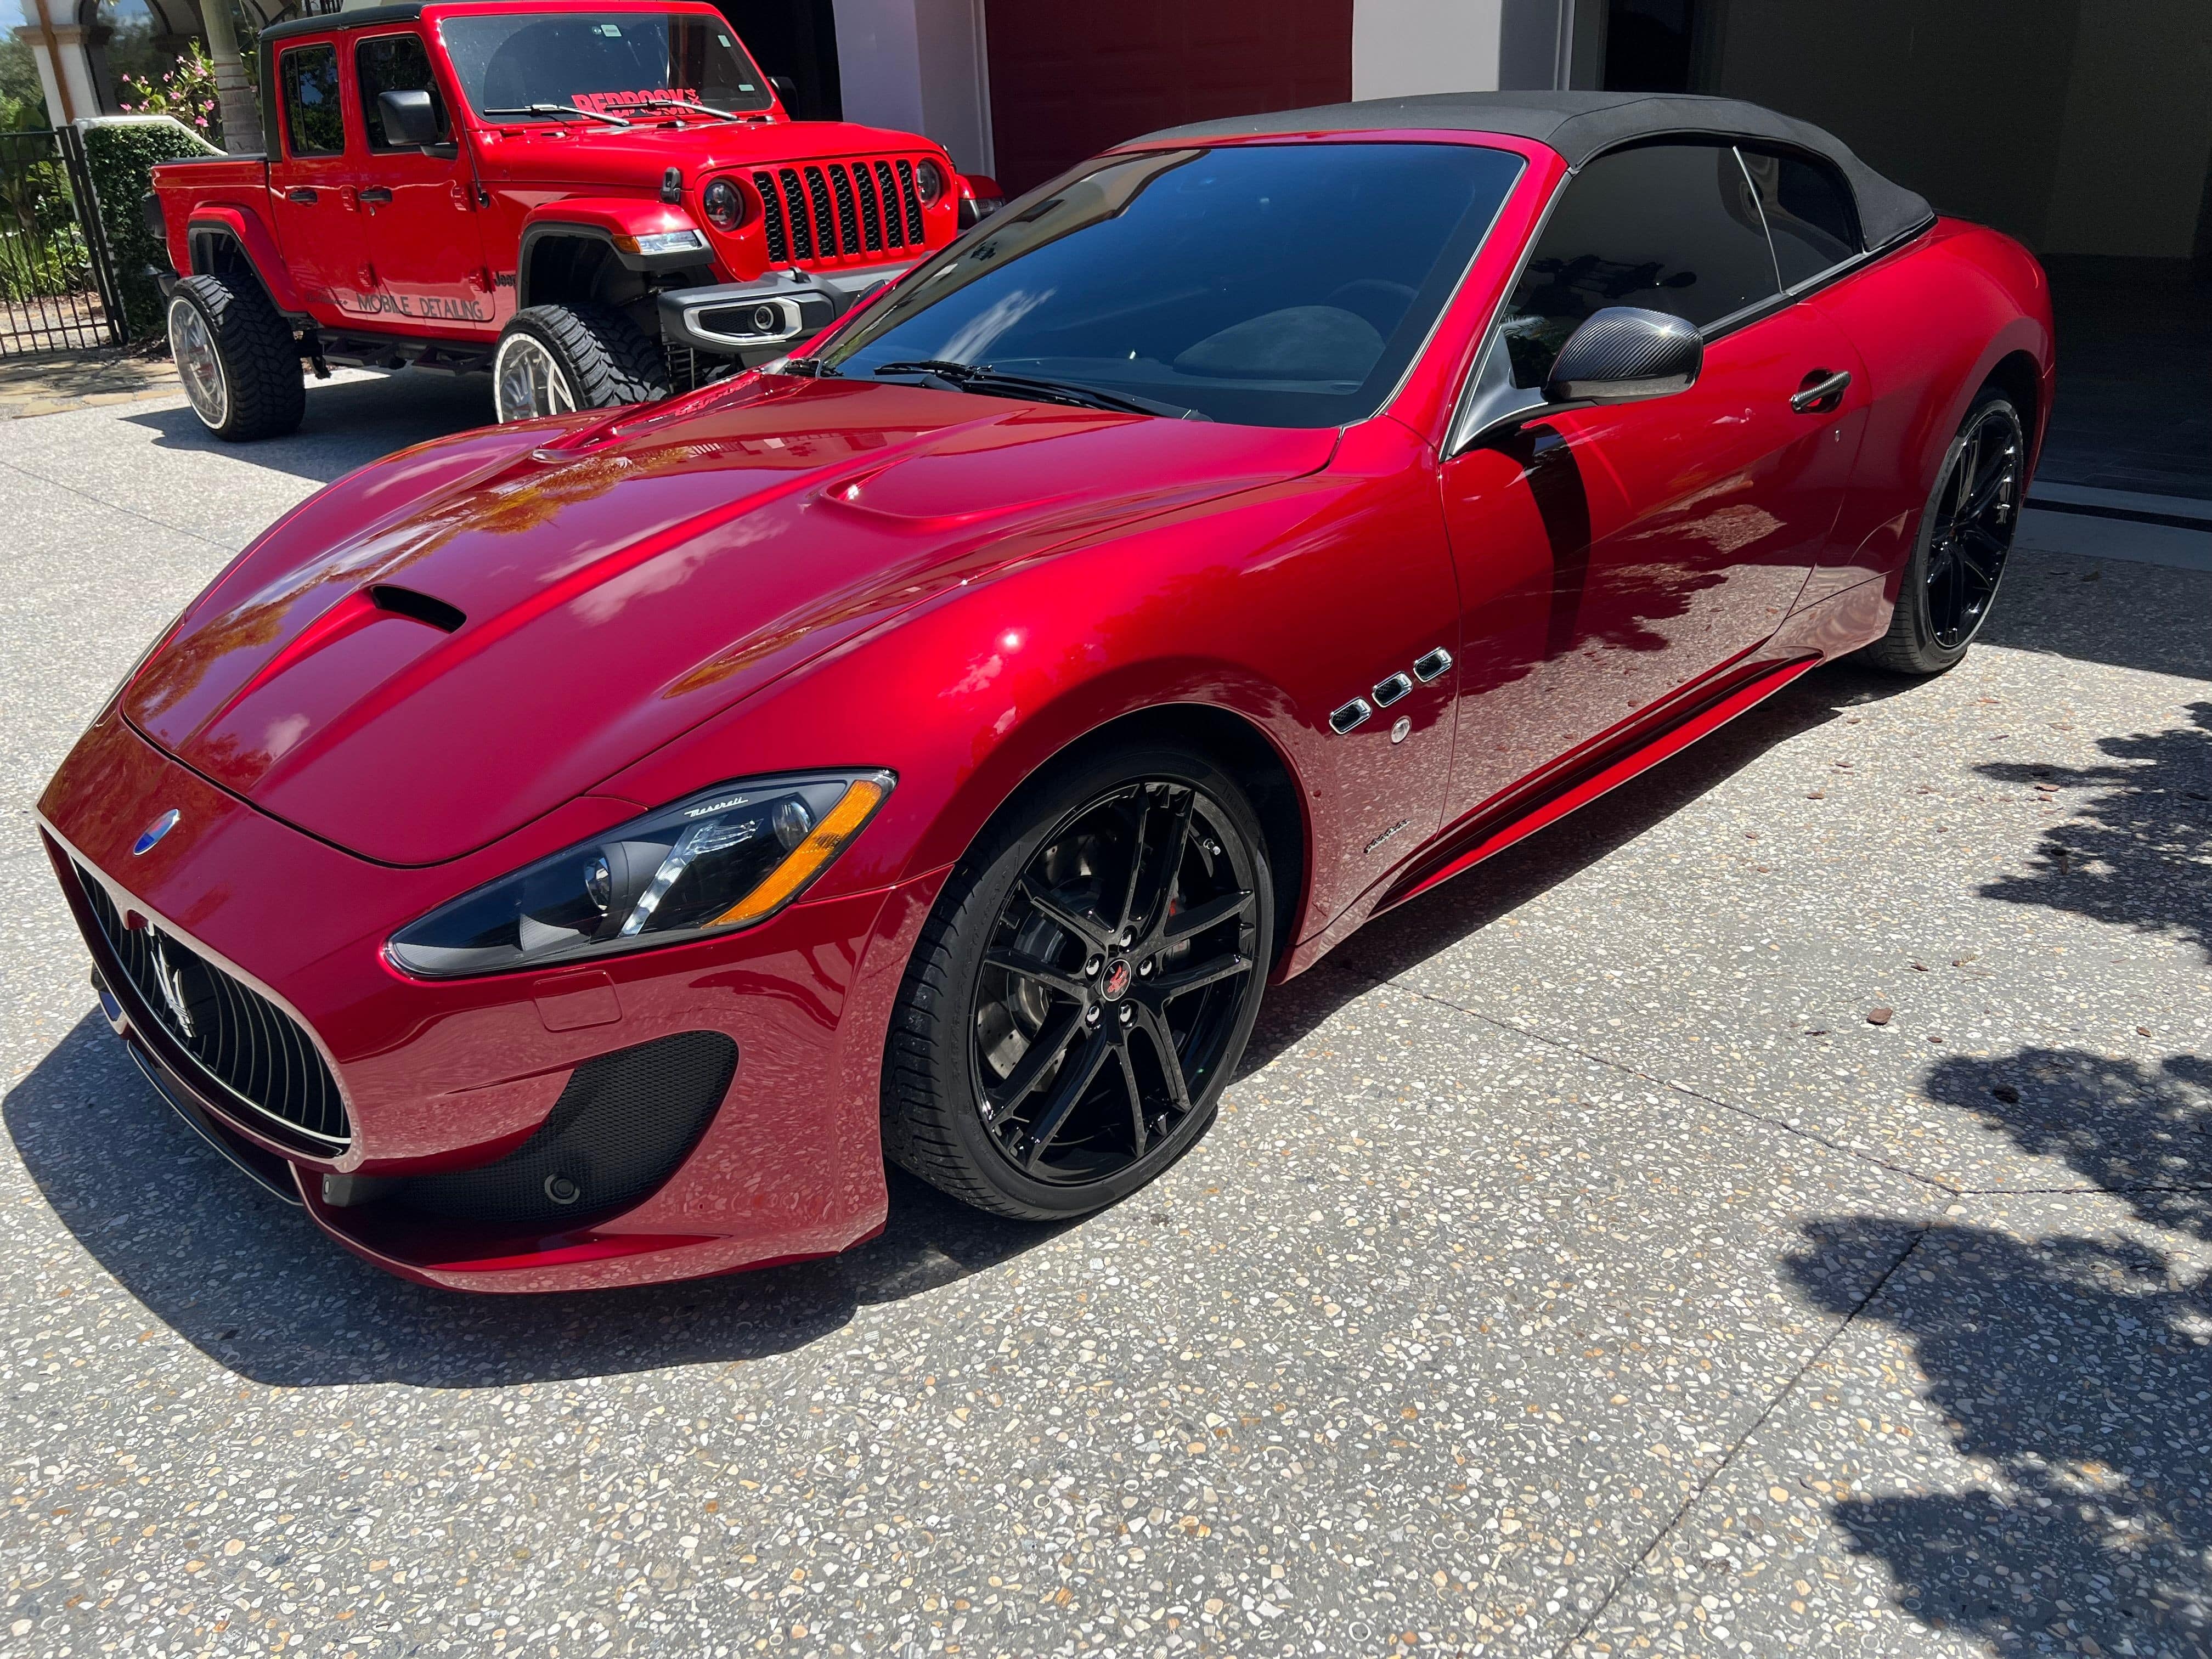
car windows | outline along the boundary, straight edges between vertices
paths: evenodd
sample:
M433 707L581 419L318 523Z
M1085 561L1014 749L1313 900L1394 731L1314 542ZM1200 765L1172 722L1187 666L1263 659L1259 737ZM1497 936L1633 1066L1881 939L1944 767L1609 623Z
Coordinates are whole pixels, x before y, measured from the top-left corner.
M1612 152L1590 162L1568 183L1508 304L1503 325L1516 386L1540 387L1560 347L1585 318L1607 306L1633 306L1669 313L1702 328L1779 294L1776 267L1753 190L1732 146L1668 143Z
M1782 283L1792 290L1860 252L1860 239L1850 191L1834 168L1795 155L1761 152L1747 149L1740 152L1765 217Z
M368 141L371 150L385 151L409 148L386 134L379 100L386 91L427 90L437 118L438 141L444 142L449 135L447 115L422 39L413 34L398 34L363 40L356 48L356 78Z
M280 58L280 76L288 149L294 157L341 155L345 149L345 138L339 90L337 55L335 45L321 44L288 49Z
M1467 270L1524 164L1510 153L1464 143L1347 143L1227 145L1106 157L988 221L988 228L926 264L823 352L831 372L858 379L895 363L931 360L1053 379L1199 411L1217 421L1285 427L1330 427L1370 416L1396 384Z

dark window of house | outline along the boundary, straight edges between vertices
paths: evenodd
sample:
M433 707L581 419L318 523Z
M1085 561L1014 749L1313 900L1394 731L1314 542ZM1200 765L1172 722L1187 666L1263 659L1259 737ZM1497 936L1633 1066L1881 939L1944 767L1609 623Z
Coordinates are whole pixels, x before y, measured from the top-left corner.
M1659 144L1618 151L1596 158L1568 182L1507 307L1504 324L1516 386L1540 386L1559 350L1583 320L1607 306L1630 306L1665 312L1703 328L1778 295L1776 269L1755 199L1733 148L1723 145Z
M336 46L327 43L287 50L280 59L284 120L289 148L293 156L332 155L343 153L345 143Z
M446 141L449 130L447 114L422 39L409 33L366 40L356 47L356 76L368 141L372 150L387 150L407 148L386 133L380 100L386 91L428 91L437 118L438 140Z
M1861 250L1852 198L1842 177L1829 166L1796 155L1744 149L1741 157L1764 210L1783 284L1792 289L1855 255Z

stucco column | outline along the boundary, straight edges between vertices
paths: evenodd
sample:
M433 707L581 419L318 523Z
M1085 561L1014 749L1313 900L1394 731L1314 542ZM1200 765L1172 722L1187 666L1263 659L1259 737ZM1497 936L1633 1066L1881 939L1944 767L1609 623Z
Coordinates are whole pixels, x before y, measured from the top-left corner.
M100 112L82 44L82 30L69 25L66 42L59 19L68 15L59 10L60 0L21 0L21 13L25 21L14 33L30 47L39 71L49 124L58 127Z
M847 120L923 134L942 145L962 171L989 174L994 169L983 0L835 0L841 95Z
M250 154L265 149L255 90L247 77L241 61L229 0L202 0L201 12L213 65L226 150L233 154Z

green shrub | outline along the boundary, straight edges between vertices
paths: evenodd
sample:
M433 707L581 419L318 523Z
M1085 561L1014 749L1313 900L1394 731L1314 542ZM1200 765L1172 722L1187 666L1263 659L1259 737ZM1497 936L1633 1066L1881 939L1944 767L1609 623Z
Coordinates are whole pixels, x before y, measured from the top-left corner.
M158 287L148 269L168 264L167 247L145 228L142 198L151 190L150 169L156 162L222 154L172 117L99 118L82 123L88 170L97 200L99 216L122 297L127 332L133 339L157 336L163 328L163 310Z

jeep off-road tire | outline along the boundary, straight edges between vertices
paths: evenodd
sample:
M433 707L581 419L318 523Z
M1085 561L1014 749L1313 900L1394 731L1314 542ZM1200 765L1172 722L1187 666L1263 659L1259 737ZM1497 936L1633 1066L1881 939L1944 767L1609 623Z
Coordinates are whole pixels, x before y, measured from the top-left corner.
M247 441L291 433L304 418L305 387L299 348L291 330L256 283L202 274L182 278L174 287L166 311L170 347L191 408L209 430L227 441Z
M1947 671L1962 659L1995 605L2027 483L2026 428L2019 410L2002 387L1993 383L1981 387L1949 447L1921 520L1914 550L1904 570L1890 627L1883 637L1863 649L1863 659L1890 672L1925 677Z
M585 410L654 401L670 395L669 373L662 350L623 313L607 306L549 304L519 310L503 329L492 365L496 417L501 423Z
M1242 787L1201 753L1150 742L1073 759L1040 776L998 815L951 873L915 944L888 1032L881 1094L884 1148L891 1160L966 1203L1009 1218L1065 1220L1097 1210L1145 1186L1188 1152L1206 1131L1253 1028L1273 945L1273 892L1262 828Z

